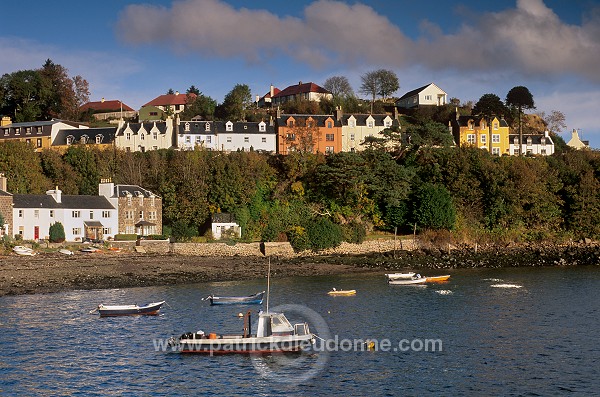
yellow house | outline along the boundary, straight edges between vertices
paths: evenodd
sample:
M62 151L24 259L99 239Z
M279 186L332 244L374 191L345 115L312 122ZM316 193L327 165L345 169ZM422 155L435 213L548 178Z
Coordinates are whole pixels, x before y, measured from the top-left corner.
M48 121L38 121L32 122L12 123L4 125L4 119L0 131L0 142L9 140L25 142L33 146L34 150L38 152L51 147L55 138L60 130L84 128L80 123L53 119Z
M486 150L493 154L498 156L505 155L510 155L509 132L509 127L507 123L503 118L499 119L494 116L489 122L484 116L460 116L457 114L455 118L449 122L449 127L456 143L459 147L466 146L471 146Z

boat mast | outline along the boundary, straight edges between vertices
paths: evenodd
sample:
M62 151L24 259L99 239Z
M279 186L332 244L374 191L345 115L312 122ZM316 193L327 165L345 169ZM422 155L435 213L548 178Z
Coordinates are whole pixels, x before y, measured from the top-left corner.
M267 287L266 308L266 313L269 313L269 304L270 286L270 256L268 259L268 268Z

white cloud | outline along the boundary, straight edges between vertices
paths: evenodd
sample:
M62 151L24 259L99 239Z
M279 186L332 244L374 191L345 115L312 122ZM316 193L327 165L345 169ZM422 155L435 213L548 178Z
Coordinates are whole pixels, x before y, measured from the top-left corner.
M117 31L122 40L131 44L161 44L180 52L196 52L204 56L242 57L252 62L284 54L314 67L334 65L341 62L360 65L369 64L374 61L389 67L401 68L417 63L432 69L459 69L465 71L513 70L528 75L568 73L600 83L600 41L596 39L600 30L600 12L592 12L581 26L566 24L540 0L518 0L515 8L493 13L480 14L475 18L467 18L457 32L443 32L439 26L427 21L422 21L422 36L415 40L408 39L399 27L367 5L356 3L352 5L332 0L318 0L305 7L303 18L283 17L264 10L237 9L221 0L184 0L173 2L171 8L148 5L129 5L120 15Z

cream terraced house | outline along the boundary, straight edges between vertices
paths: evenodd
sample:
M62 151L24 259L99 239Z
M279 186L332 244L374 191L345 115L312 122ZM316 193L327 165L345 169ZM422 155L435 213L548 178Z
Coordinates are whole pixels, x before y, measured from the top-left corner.
M144 152L152 150L168 149L174 146L174 139L173 119L169 118L165 121L155 121L139 123L132 123L120 121L116 132L114 141L117 148L131 152Z
M339 117L341 122L342 138L342 152L352 152L365 150L366 146L362 144L364 143L366 137L382 137L381 132L386 129L390 128L394 125L399 126L390 115L383 114L344 114Z

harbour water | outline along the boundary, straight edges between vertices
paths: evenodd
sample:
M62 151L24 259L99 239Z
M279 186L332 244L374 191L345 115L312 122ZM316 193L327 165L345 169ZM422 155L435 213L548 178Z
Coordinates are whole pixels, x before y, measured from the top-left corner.
M222 295L246 295L266 289L266 279L258 280L112 290L76 291L51 294L0 297L0 396L202 396L293 396L348 395L352 396L495 395L514 396L595 395L600 389L600 297L600 267L529 268L452 270L450 282L423 286L388 286L382 273L271 279L270 310L284 309L291 322L308 321L319 338L312 351L296 355L251 356L243 355L219 356L183 355L162 348L166 338L190 331L242 333L243 322L237 313L260 309L256 306L212 306L202 299L211 293ZM147 303L160 300L168 302L157 317L102 318L88 313L100 303L111 304ZM331 288L358 290L354 297L333 297L326 295ZM366 339L374 341L372 350L364 348Z

